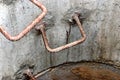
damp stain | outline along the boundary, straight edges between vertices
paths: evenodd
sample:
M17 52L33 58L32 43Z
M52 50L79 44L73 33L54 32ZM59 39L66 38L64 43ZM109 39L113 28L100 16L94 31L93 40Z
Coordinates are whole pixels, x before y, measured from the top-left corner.
M18 0L1 0L0 3L7 4L5 5L10 5L17 1Z
M82 66L78 67L77 67L73 69L72 68L72 72L81 79L86 80L120 80L120 75L110 70L104 69L94 69L90 67Z
M42 75L39 75L42 73L39 73L35 76L37 76L36 79L39 80L120 80L120 70L119 68L115 68L114 65L112 65L105 63L107 64L96 62L83 62L79 63L69 63L60 65L52 68L52 70Z

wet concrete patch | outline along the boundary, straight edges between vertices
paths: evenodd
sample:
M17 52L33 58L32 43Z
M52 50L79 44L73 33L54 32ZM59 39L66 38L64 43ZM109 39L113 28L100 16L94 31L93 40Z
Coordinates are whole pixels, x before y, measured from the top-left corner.
M76 7L68 9L67 13L66 11L64 17L63 16L62 21L69 22L69 23L73 23L73 22L72 18L75 13L76 13L80 14L79 18L81 22L81 23L91 15L92 12L93 11L85 8L79 7Z

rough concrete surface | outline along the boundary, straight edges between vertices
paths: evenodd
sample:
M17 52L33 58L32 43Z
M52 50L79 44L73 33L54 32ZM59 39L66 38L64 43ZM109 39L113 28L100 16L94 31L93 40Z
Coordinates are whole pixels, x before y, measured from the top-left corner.
M34 73L36 73L51 66L53 66L66 62L72 61L74 62L84 60L95 60L110 61L114 63L119 65L120 59L120 34L119 36L120 30L120 0L38 0L41 2L45 5L50 12L51 17L47 17L51 20L52 19L54 23L49 22L47 22L54 26L51 26L47 25L49 29L48 28L46 32L50 45L50 46L54 48L65 44L79 39L80 38L80 34L78 28L74 26L70 26L68 23L63 21L63 17L67 12L69 9L77 7L84 8L88 10L92 11L88 18L84 20L83 25L83 27L85 31L87 36L87 40L83 43L73 47L57 53L53 54L51 54L45 49L43 41L41 35L38 35L36 31L34 29L28 33L25 37L20 40L16 42L12 42L8 40L1 34L0 35L0 80L5 80L5 76L7 80L14 79L14 77L15 73L19 72L20 68L24 65L33 66ZM22 31L27 25L39 15L41 11L28 0L0 0L0 25L4 26L4 27L11 35L15 35Z

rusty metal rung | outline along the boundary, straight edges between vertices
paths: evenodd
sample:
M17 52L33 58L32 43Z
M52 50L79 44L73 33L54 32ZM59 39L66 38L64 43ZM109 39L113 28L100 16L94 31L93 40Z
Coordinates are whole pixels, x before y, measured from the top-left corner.
M36 0L30 0L31 2L40 8L43 12L33 21L31 22L33 23L29 23L31 24L27 26L22 32L15 36L11 36L1 25L0 27L0 31L8 40L12 41L16 41L20 39L26 35L31 29L35 27L35 25L41 21L41 19L43 19L47 12L47 10L45 6Z
M52 49L52 48L49 47L49 45L47 37L45 32L45 28L44 24L41 24L39 28L42 33L43 40L46 48L49 52L59 52L60 51L68 48L76 45L81 43L85 41L86 37L86 35L83 29L79 19L78 16L78 14L75 14L73 17L73 18L76 22L78 26L82 36L82 38L78 40L65 45L61 46L57 48Z

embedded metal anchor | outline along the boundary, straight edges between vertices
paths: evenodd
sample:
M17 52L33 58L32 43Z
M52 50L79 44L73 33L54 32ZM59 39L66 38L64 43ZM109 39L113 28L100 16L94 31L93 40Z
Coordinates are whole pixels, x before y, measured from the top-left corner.
M36 79L33 75L29 69L25 70L24 74L28 76L30 79L31 80L36 80Z
M46 25L42 24L38 27L36 29L41 31L43 39L46 49L50 52L59 52L60 51L68 48L74 46L83 42L86 40L86 35L83 29L79 19L79 16L76 12L74 16L73 17L73 18L77 24L81 33L82 37L82 38L78 40L65 45L61 46L57 48L52 49L52 48L49 47L49 45L47 37L45 31L45 26Z
M36 74L38 75L33 75L32 73L28 68L24 73L26 76L27 78L28 76L29 80L39 80L37 78L47 73L48 72L52 71L53 69L54 68L50 68L48 69L43 71L39 73Z
M32 3L39 7L42 11L42 13L33 21L25 28L22 32L15 36L11 36L1 25L0 27L0 31L7 39L11 41L15 41L19 40L27 34L31 29L35 27L35 25L41 21L41 19L43 19L47 12L47 10L45 6L39 2L37 1L39 0L30 0Z

